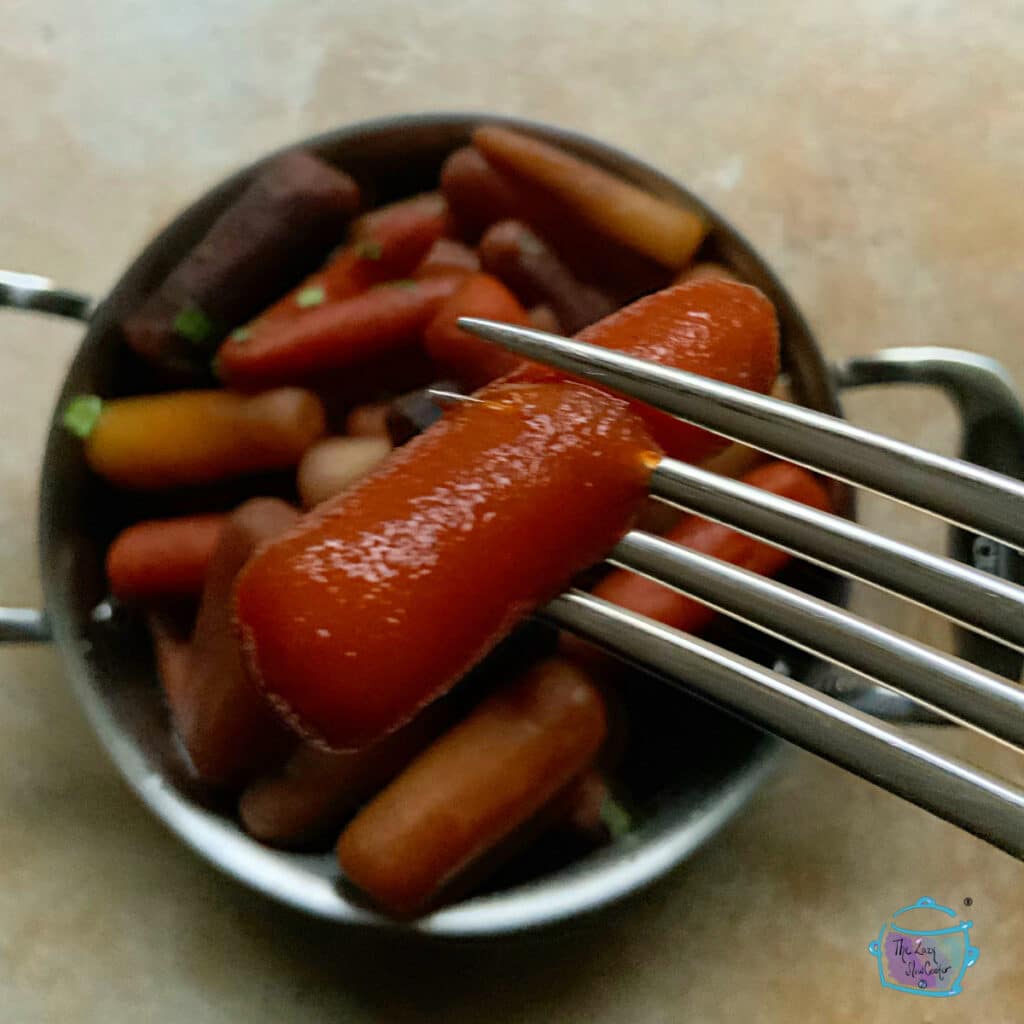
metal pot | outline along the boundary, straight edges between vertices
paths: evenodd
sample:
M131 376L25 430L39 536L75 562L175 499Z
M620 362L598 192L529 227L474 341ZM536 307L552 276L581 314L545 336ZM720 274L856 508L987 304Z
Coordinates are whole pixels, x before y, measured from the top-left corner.
M146 637L136 623L100 621L94 611L106 595L101 561L106 545L127 514L85 467L79 442L61 429L54 413L44 460L39 528L41 568L47 610L0 609L0 641L55 641L74 692L121 773L142 799L177 835L223 872L288 905L350 925L453 937L496 935L533 929L594 910L641 888L683 861L727 822L765 778L781 747L776 740L715 709L691 700L651 679L637 679L633 708L644 725L643 764L629 769L644 814L636 830L622 840L552 874L466 900L410 923L397 923L361 905L337 883L334 857L288 854L251 841L191 780L177 747L154 675ZM759 254L715 212L666 175L607 145L551 126L461 113L377 119L300 142L374 187L375 199L383 201L432 187L444 156L467 141L474 124L496 120L549 139L656 194L704 209L712 224L709 252L763 290L777 306L782 329L785 365L799 402L839 416L839 388L890 381L916 381L946 387L962 410L965 456L1024 477L1024 418L1005 373L988 359L948 350L895 350L837 368L828 366L796 306ZM56 407L78 392L130 393L136 373L116 325L191 247L257 170L259 162L235 174L189 207L152 241L99 305L30 275L0 274L0 303L81 319L88 326ZM889 693L850 682L804 654L744 628L722 626L717 638L755 659L847 696L892 718L922 720L918 707ZM995 545L955 531L953 553L1009 577L1020 577L1020 560ZM788 573L788 582L834 601L845 601L846 583L828 572L801 564ZM996 645L971 637L964 653L1010 676L1020 672L1019 658ZM841 512L852 513L852 494L838 485L833 496Z

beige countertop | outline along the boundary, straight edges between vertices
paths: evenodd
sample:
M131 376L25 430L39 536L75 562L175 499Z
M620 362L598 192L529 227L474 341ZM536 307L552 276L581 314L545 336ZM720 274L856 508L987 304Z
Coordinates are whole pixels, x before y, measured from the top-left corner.
M1024 383L1024 300L1020 254L1024 240L1024 25L1018 3L900 2L644 3L442 0L429 3L227 0L145 5L122 0L7 0L0 46L0 264L101 294L145 239L191 197L233 167L274 146L340 123L396 111L469 108L523 114L591 132L674 172L722 209L779 268L832 356L864 353L885 345L956 344L998 357ZM808 754L795 753L739 819L671 879L577 934L501 949L400 947L351 936L271 905L215 874L152 820L115 774L70 697L52 650L5 647L0 658L0 1021L63 1021L412 1020L435 1010L447 1021L877 1021L1019 1020L1024 990L1024 866ZM0 597L5 605L37 601L34 543L36 476L45 419L80 332L75 326L5 313L0 348ZM920 1000L882 990L865 947L889 912L926 894L957 908L969 897L981 958L955 1000ZM954 415L936 396L902 390L860 395L848 405L856 420L944 451L954 445ZM941 624L879 595L858 594L858 607L939 644L948 640ZM880 501L864 503L868 523L940 546L941 530ZM936 741L1021 779L1023 761L950 732Z

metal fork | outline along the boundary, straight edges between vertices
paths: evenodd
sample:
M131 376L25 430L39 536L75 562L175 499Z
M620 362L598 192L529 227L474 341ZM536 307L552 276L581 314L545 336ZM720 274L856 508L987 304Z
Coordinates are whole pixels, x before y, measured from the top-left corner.
M918 742L898 729L817 690L706 642L573 588L541 610L546 619L858 775L1024 860L1024 789ZM844 481L880 493L1019 548L1024 547L1024 483L961 460L944 457L853 426L846 421L713 380L540 331L462 317L460 327L531 360L545 363L642 401L702 427ZM731 616L913 698L946 717L1024 751L1024 687L784 585L640 531L632 531L607 556L610 562L679 590ZM981 571L873 533L849 521L665 457L653 471L650 485L653 496L736 528L824 566L898 594L1017 649L1024 650L1024 589Z

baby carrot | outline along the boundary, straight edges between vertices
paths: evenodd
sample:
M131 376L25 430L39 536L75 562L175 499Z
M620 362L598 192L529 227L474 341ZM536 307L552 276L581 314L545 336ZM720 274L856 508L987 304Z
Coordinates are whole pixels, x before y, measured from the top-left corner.
M298 518L297 510L275 498L256 498L244 503L228 516L215 549L205 583L194 635L187 649L187 662L176 657L173 665L157 659L164 672L161 676L175 725L200 777L213 784L236 785L274 768L297 741L269 705L246 674L232 622L232 592L237 574L259 545L286 531Z
M355 817L338 841L338 858L345 875L391 913L414 915L436 900L441 889L528 820L591 763L606 735L606 715L602 696L584 672L565 660L551 659L540 664L484 702L462 722L440 738Z
M617 305L608 295L578 280L552 249L524 223L506 219L494 225L483 235L479 248L483 268L505 283L520 300L529 305L544 303L551 307L567 332L574 333L610 314Z
M85 457L92 470L112 483L128 489L161 490L208 483L253 472L288 468L297 464L303 453L324 431L324 412L320 400L311 392L296 388L283 388L248 397L221 390L200 390L115 399L105 402L94 396L79 396L70 403L64 415L64 425L84 439Z
M474 131L473 143L487 158L499 167L547 190L587 223L607 236L640 252L673 269L681 267L690 260L707 232L707 225L700 215L657 197L553 145L499 126L485 126Z
M711 261L705 261L692 264L685 268L677 277L675 282L680 284L698 280L704 280L709 278L739 281L739 277L730 269L719 263Z
M480 317L512 324L525 325L529 322L527 313L516 298L499 280L487 274L477 273L464 278L458 289L440 308L424 334L425 349L432 359L443 371L452 373L461 383L470 388L479 387L500 376L519 364L518 358L497 346L481 341L457 327L458 318L464 316Z
M419 281L398 281L382 285L343 301L319 305L300 318L268 323L266 329L252 332L249 336L224 342L218 354L218 373L230 385L247 391L304 381L325 371L346 368L400 347L418 334L430 321L442 303L460 285L457 278L437 277Z
M112 594L120 599L147 602L171 598L198 597L202 590L208 566L225 519L223 515L211 514L141 522L122 531L111 544L106 557L106 571Z
M531 327L549 333L559 335L564 333L564 329L557 315L549 305L540 304L531 308L528 312L529 323Z

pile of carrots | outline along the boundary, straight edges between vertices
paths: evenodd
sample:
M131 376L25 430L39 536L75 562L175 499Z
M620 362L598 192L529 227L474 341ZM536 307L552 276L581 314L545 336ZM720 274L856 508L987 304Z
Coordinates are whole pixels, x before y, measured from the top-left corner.
M146 611L168 710L198 778L237 797L240 824L259 840L295 850L335 846L344 876L387 913L414 916L472 889L490 868L541 837L570 832L592 844L619 832L625 820L605 744L622 667L575 638L562 637L556 654L495 675L472 707L445 695L469 673L486 674L488 653L537 607L600 559L633 524L651 522L646 479L660 454L726 468L751 484L824 509L828 496L810 473L786 463L761 463L706 431L515 357L458 329L462 315L527 324L767 393L778 384L780 338L772 304L726 268L696 259L708 228L700 214L655 197L551 144L502 127L484 126L440 168L439 189L358 214L359 185L310 153L291 153L264 169L124 325L125 340L165 382L161 392L109 400L81 395L64 413L92 470L115 488L161 494L182 490L200 496L222 481L271 473L292 475L288 495L255 494L236 507L135 523L114 538L105 558L111 594ZM621 570L603 576L595 594L683 631L703 631L714 616L708 608L660 585ZM786 554L714 523L663 513L659 527L670 540L766 575L784 568ZM417 390L441 379L478 399L441 412Z

